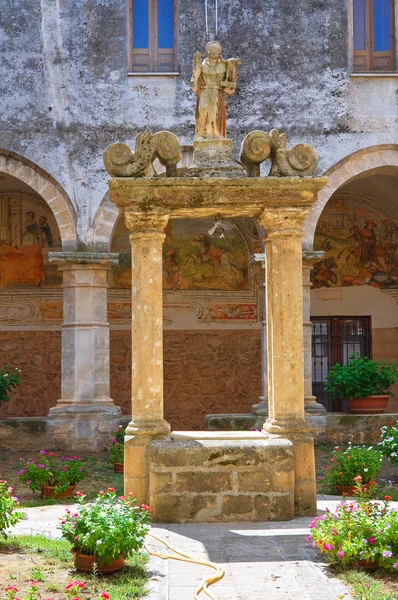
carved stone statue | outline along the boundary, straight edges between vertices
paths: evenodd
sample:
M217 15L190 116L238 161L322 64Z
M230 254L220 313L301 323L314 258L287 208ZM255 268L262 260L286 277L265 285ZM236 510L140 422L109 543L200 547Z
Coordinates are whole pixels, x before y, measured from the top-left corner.
M195 52L193 63L193 73L191 83L192 89L197 97L195 117L196 124L195 133L195 140L199 141L213 139L226 139L226 118L225 95L230 95L234 93L236 87L237 73L237 68L241 63L240 58L223 59L221 52L221 47L218 42L212 41L206 44L206 57L203 61L200 52Z

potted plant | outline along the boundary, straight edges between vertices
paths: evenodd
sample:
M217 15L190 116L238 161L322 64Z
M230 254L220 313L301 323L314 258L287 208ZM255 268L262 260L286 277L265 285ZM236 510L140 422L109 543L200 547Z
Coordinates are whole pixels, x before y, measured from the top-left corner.
M388 399L392 394L391 386L398 380L398 362L374 361L366 357L361 358L357 352L351 356L346 365L335 364L328 373L325 384L325 390L332 393L334 397L347 399L350 412L366 414L373 414L382 413L387 405Z
M381 440L377 447L381 451L384 456L388 457L392 465L398 465L398 420L394 427L388 428L385 426L381 428Z
M136 506L136 500L131 492L128 496L116 497L114 488L109 487L106 491L100 490L95 500L89 504L85 504L85 496L80 492L75 492L81 508L76 512L66 509L66 514L61 517L59 528L64 536L72 545L72 551L75 556L75 565L78 571L92 572L94 562L98 565L96 570L101 573L111 573L123 568L124 560L142 548L147 533L150 527L150 509L147 505Z
M10 400L10 394L11 390L19 385L21 372L17 367L13 369L7 365L0 369L0 402L6 402Z
M319 517L315 517L310 525L311 534L305 538L321 551L329 562L347 568L354 566L360 566L366 568L374 568L379 567L392 572L398 572L398 512L394 510L389 510L390 496L385 496L381 503L370 502L369 492L363 489L360 475L356 482L356 501L350 501L345 499L337 505L335 515L326 508L326 513Z
M7 536L6 531L9 527L17 524L18 522L27 518L26 513L16 510L19 505L18 497L13 496L13 491L12 487L8 486L6 480L0 480L0 536L6 538Z
M40 460L28 460L21 458L21 468L18 472L20 480L27 485L34 491L41 491L42 497L65 497L73 495L75 486L86 477L87 472L83 462L78 456L67 457L63 455L60 459L56 459L53 452L46 452L46 450L40 450Z
M122 473L124 472L124 445L125 429L123 426L119 426L118 430L115 432L112 444L109 449L110 455L110 461L114 466L115 472Z
M333 452L328 465L325 468L325 474L320 478L332 488L335 487L339 493L353 495L355 484L355 478L360 476L363 487L371 487L375 485L375 479L381 468L382 464L382 453L370 447L362 446L353 446L350 443L346 449L336 446Z

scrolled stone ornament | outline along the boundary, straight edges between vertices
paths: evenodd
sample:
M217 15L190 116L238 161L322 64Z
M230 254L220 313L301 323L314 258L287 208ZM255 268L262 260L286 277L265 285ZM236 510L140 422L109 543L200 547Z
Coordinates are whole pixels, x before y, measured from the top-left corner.
M104 153L104 164L107 171L110 175L118 177L155 177L156 173L152 165L155 155L155 146L154 137L150 131L146 131L137 135L135 145L135 153L126 144L120 143L116 143L109 146Z
M271 144L271 167L269 176L280 177L286 177L297 176L301 177L312 176L317 168L318 160L318 156L314 148L306 144L299 144L290 149L287 148L287 137L286 133L279 134L278 129L274 129L270 132Z
M270 156L271 152L271 138L269 134L260 130L256 130L249 133L244 139L241 146L240 156L240 160L246 169L249 177L260 177L260 164Z
M166 175L169 177L177 177L177 165L181 159L181 148L180 143L176 135L168 131L160 131L153 136L155 147L155 153L161 164L166 167Z

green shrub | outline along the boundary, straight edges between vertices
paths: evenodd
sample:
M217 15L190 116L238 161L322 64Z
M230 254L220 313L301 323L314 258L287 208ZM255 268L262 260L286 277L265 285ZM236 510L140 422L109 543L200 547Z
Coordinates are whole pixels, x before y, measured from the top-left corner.
M325 390L331 393L335 397L348 399L357 398L361 398L373 395L392 395L391 387L398 379L398 363L394 362L378 361L374 361L366 357L361 358L358 353L351 355L346 365L335 364L330 370L327 376L325 384Z
M383 455L389 458L392 465L398 465L398 420L394 427L388 428L385 426L381 428L381 440L378 445L378 449L382 452Z
M21 373L17 367L13 369L6 364L0 371L0 402L6 402L10 400L10 394L11 390L19 385Z
M336 446L329 463L325 468L325 473L322 479L332 487L337 485L346 486L353 486L355 477L360 475L362 479L362 483L366 484L374 480L381 468L382 462L382 455L381 451L375 450L371 447L359 446L352 446L350 443L346 450Z
M12 495L13 489L7 485L7 480L0 480L0 536L7 537L5 531L8 528L17 524L18 522L27 518L25 513L17 510L15 510L19 504L18 498Z

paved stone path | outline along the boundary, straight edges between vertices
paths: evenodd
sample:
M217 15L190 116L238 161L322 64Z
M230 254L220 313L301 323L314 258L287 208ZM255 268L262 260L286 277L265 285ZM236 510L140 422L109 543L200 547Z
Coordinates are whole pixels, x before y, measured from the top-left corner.
M220 600L327 600L353 600L346 587L336 579L329 577L320 555L305 539L310 519L301 517L286 522L213 524L157 525L152 528L152 532L177 549L200 559L211 560L226 570L225 578L209 588ZM206 567L175 561L164 561L158 558L151 558L149 566L151 573L151 591L146 600L192 600L195 589L203 579L214 571ZM49 506L26 509L30 520L19 523L12 533L40 533L52 537L60 537L56 527L62 506ZM326 507L333 510L339 498L330 496L318 496L318 514L322 514ZM170 552L154 540L148 539L148 548L166 553ZM204 600L208 597L204 594L200 594Z

